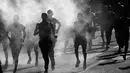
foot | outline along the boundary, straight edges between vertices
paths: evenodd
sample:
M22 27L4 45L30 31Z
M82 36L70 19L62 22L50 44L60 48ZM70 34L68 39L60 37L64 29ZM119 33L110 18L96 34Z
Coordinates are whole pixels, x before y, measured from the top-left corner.
M48 73L48 70L45 70L44 73Z
M105 49L101 52L104 52L108 50L109 49Z
M13 73L16 73L16 70L14 70Z
M126 56L124 55L123 54L123 59L126 60Z
M31 62L30 58L27 63L28 64L32 63Z
M38 66L38 61L36 61L35 64L35 66Z
M78 60L75 65L75 67L79 67L80 61L81 60Z
M55 65L51 65L51 69L54 70L55 69Z
M117 53L120 54L123 52L120 50L119 49Z
M3 68L5 71L8 67L8 63L6 62Z
M83 70L87 69L86 68L86 63L84 63L83 66Z
M107 49L111 47L107 46L106 46L106 50L109 50Z

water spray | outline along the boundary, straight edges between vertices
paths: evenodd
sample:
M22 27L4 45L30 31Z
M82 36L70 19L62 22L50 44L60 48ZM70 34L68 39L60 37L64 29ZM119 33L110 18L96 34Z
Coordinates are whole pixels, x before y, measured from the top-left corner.
M0 9L4 12L2 16L5 21L5 25L6 23L7 27L13 23L13 18L16 14L19 15L20 21L19 19L19 23L23 24L26 28L26 30L30 32L32 37L35 37L31 34L33 34L34 29L36 25L36 23L42 22L41 21L41 13L45 12L49 9L53 10L54 15L53 17L57 19L62 23L61 28L58 36L62 38L62 40L66 40L65 39L61 37L68 37L64 32L68 31L64 29L69 29L73 27L74 23L77 19L77 14L80 12L84 12L82 11L88 8L88 5L86 4L82 4L85 0L80 0L82 1L76 0L12 0L14 1L6 0L0 0ZM85 20L90 21L91 19L91 17L87 15L84 14L86 18L84 18ZM57 48L63 48L63 46L57 46ZM76 6L79 5L80 7ZM81 2L81 5L80 3L78 2Z

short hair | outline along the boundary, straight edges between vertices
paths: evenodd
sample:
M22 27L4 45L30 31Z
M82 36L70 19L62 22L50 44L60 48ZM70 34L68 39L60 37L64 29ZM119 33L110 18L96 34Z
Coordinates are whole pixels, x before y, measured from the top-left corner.
M49 13L53 13L53 12L50 8L47 12L49 15Z
M42 13L41 17L45 19L47 18L47 14L46 13Z

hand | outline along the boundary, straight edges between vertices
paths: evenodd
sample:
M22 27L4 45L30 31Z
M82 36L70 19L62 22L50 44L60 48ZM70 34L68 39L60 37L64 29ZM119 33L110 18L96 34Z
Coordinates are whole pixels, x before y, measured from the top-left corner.
M12 41L10 36L8 34L7 38L8 36L9 41Z
M57 38L57 35L55 35L55 38Z
M24 43L24 39L21 39L21 42Z
M56 33L58 33L58 30L56 30Z
M24 45L24 39L21 39L22 45L23 47Z

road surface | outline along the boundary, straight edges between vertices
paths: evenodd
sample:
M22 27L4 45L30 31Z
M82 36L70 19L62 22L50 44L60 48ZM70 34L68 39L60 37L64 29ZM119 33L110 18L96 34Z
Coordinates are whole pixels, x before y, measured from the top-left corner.
M112 37L112 42L108 51L102 52L103 48L101 46L101 38L99 37L92 41L94 42L93 46L91 50L87 51L87 69L85 70L81 69L83 68L83 59L81 47L79 49L79 54L81 62L80 66L77 68L75 68L76 59L75 57L72 43L70 43L70 47L69 45L67 51L65 54L60 51L64 51L61 49L54 49L56 50L55 54L56 66L55 70L52 71L50 67L49 68L49 73L129 73L130 69L130 65L129 56L127 56L127 60L125 61L124 62L122 56L116 55L115 57L114 55L108 56L105 57L111 57L107 59L101 59L102 56L108 55L112 54L117 51L118 47L116 44L114 37L113 35ZM28 58L26 52L21 52L20 55L19 60L19 64L18 68L17 73L43 73L44 69L44 62L42 58L41 54L40 52L39 60L39 64L36 68L35 63L35 55L33 51L32 54L32 60L31 64L27 64ZM9 65L8 69L3 73L12 73L13 67L14 67L11 55L11 53L9 53ZM1 50L0 54L0 58L2 62L2 64L4 64L5 58L3 51ZM98 33L97 33L98 35L100 34ZM9 52L11 52L10 49Z

